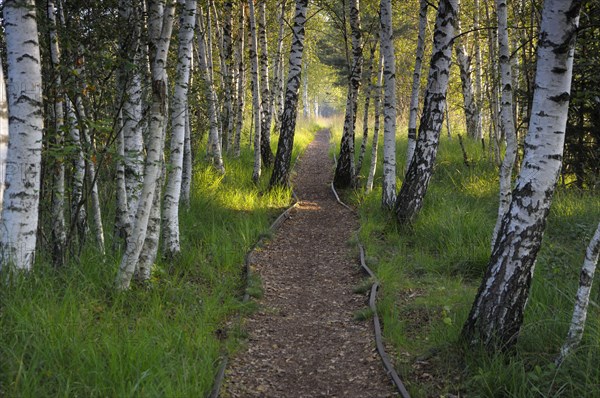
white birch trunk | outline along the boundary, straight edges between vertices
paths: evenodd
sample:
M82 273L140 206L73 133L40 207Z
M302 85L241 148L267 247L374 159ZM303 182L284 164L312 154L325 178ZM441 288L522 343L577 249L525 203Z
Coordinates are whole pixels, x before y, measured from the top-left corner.
M1 209L5 187L7 162L7 158L9 135L8 104L4 72L0 59L0 209ZM0 215L0 222L1 220L1 213Z
M222 155L219 127L217 98L214 87L212 69L209 59L209 49L206 38L210 35L210 30L204 30L202 7L198 7L198 45L199 67L202 73L206 89L206 96L208 101L209 111L209 133L207 149L208 155L217 171L221 173L225 172Z
M497 220L493 233L491 243L492 252L493 251L502 220L503 216L510 206L512 185L512 173L517 151L517 143L513 110L512 70L510 60L510 54L508 30L508 13L506 0L496 0L496 4L498 24L499 60L502 98L501 96L500 121L501 136L506 136L506 151L500 169L499 179L500 183L499 203Z
M171 108L171 125L172 129L170 151L170 164L166 189L164 197L164 203L163 226L164 230L163 237L165 256L172 258L180 253L179 222L179 205L181 193L184 146L185 140L187 105L187 99L189 88L190 69L192 54L192 45L196 15L196 0L186 0L180 21L178 59L175 86Z
M223 151L228 152L232 138L234 126L234 112L233 101L235 97L233 79L233 63L232 30L233 26L232 1L227 0L223 2L223 18L224 20L222 32L222 56L224 69L222 71L224 83L224 99L222 121L223 119L223 134L222 145Z
M476 114L477 122L477 136L473 138L481 141L483 137L481 112L483 99L482 96L482 58L480 42L480 36L479 31L480 27L479 23L480 17L479 13L480 9L479 0L474 0L474 21L473 25L474 35L475 70L475 86L474 91L476 103L477 115Z
M164 125L166 121L167 95L168 91L166 69L168 53L174 17L174 7L170 3L163 9L160 0L151 0L149 4L149 34L152 45L151 60L152 99L149 111L148 150L145 166L144 182L131 235L128 240L126 251L121 261L118 274L115 282L117 289L123 290L128 288L138 265L139 258L146 238L148 223L162 167L162 149L164 145ZM158 36L154 36L157 32L161 32Z
M305 25L307 18L307 12L308 0L296 0L294 23L292 30L292 39L289 58L289 68L286 89L284 108L281 121L281 128L277 151L269 186L289 186L289 176L294 139L299 92L301 83L305 33Z
M369 193L373 188L374 178L376 171L378 152L378 148L381 113L381 100L383 85L384 61L383 54L381 54L379 59L377 83L375 87L374 100L374 125L371 160L368 177L366 185L366 192Z
M8 77L7 86L9 117L9 142L7 158L7 168L0 235L0 268L9 267L16 270L30 271L34 263L38 222L38 209L39 205L43 119L41 62L36 19L35 4L33 0L4 0L3 18L7 51Z
M86 236L87 228L87 217L84 199L84 186L86 170L86 163L80 133L76 116L74 109L74 105L68 100L66 104L67 112L67 119L69 127L70 138L76 149L76 156L74 160L72 180L71 199L71 226L70 230L73 231L75 227L79 238L79 242L78 252L80 253L83 248Z
M116 167L116 179L115 184L116 198L115 221L113 237L113 252L119 246L121 241L126 242L127 236L127 230L128 210L126 189L125 180L125 171L124 162L118 160ZM122 126L122 119L120 118L117 135L116 146L117 155L119 159L124 159L125 151L124 140Z
M581 270L579 285L578 289L570 327L565 341L556 360L556 364L560 365L570 352L578 346L583 336L587 315L587 311L595 272L598 261L600 248L600 224L599 224L587 248L584 263Z
M433 172L446 106L446 100L456 19L458 12L458 0L440 0L437 12L434 35L433 49L430 64L427 87L424 100L423 111L419 125L419 132L414 155L397 198L395 206L396 217L401 224L412 223L421 209Z
M485 274L463 330L463 337L471 343L485 346L489 350L508 350L516 343L522 324L537 255L541 244L546 220L561 167L571 86L575 36L578 26L581 1L546 0L542 12L542 20L537 55L536 82L529 131L525 139L525 150L523 162L512 196L510 207L503 217L497 240Z
M255 183L258 183L261 173L261 118L262 110L260 98L260 88L258 68L258 52L257 33L254 6L254 0L248 0L248 4L249 24L251 36L250 51L251 70L253 95L254 137L254 165L252 179Z
M380 47L384 57L384 100L383 104L384 126L384 140L382 198L382 206L388 209L392 209L396 199L396 117L396 102L395 55L393 39L391 0L381 0L380 6L381 26L381 43Z
M51 232L52 244L52 258L54 266L60 266L64 264L65 260L66 237L64 207L65 185L65 167L60 155L54 162L53 168L52 209L52 228ZM54 0L48 0L47 5L48 24L50 44L50 54L52 65L55 95L53 107L54 111L54 144L58 150L62 148L64 141L64 135L63 131L64 123L64 100L61 73L60 70L60 49L58 39Z
M462 91L467 134L470 137L476 138L477 133L477 108L474 95L471 74L472 74L471 65L471 60L467 52L465 42L465 37L460 37L455 44L455 51L460 73ZM461 35L460 18L457 21L457 36ZM449 118L447 120L449 124Z
M362 55L362 35L360 21L359 0L350 0L349 5L349 18L352 40L352 49L353 59L350 71L346 108L343 131L337 165L334 177L334 185L339 188L346 188L354 186L356 182L354 159L355 126L358 96L362 71L363 58Z
M373 92L374 86L372 79L373 77L374 64L375 60L376 42L371 46L371 51L368 70L366 75L367 77L367 87L365 95L363 118L363 135L358 159L356 165L356 170L355 174L359 177L361 170L368 140L369 122L369 113L371 97ZM315 117L317 117L318 112L315 112ZM315 104L318 105L318 104L315 100Z
M425 41L425 31L427 24L427 9L429 4L427 0L420 0L419 11L419 26L415 59L415 64L413 76L410 105L408 133L407 154L405 168L405 172L407 171L413 156L416 145L417 131L417 119L422 67L422 62L424 53Z
M308 62L304 59L303 66L303 81L302 90L303 112L303 118L307 119L310 115L309 107L308 84Z
M236 116L236 120L234 146L234 156L239 157L241 153L241 135L243 127L244 117L246 85L245 80L245 64L244 60L245 38L245 6L240 2L240 11L238 31L238 45L236 50L237 56L236 58L238 62L237 67L238 72L237 77L237 93Z
M275 59L274 85L272 98L273 102L274 132L278 135L281 125L281 114L283 110L284 101L283 82L284 78L283 57L283 51L284 29L285 22L286 0L281 0L281 10L278 21L279 25L277 45L277 49Z
M271 141L270 134L272 120L271 103L272 103L271 92L269 86L269 61L267 41L266 23L266 0L258 0L258 39L260 50L260 77L261 99L261 150L262 164L266 167L271 167L273 160L273 153L271 147Z
M186 109L185 133L184 142L183 166L180 204L188 208L190 204L191 188L193 175L193 162L191 144L191 131L190 118L189 105Z

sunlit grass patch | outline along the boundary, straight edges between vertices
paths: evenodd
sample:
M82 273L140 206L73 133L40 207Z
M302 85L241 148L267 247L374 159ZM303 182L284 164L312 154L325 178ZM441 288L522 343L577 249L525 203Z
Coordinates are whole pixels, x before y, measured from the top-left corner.
M0 396L27 397L80 396L85 397L204 397L210 391L223 351L237 349L236 338L244 335L238 326L227 333L227 326L237 313L246 313L253 307L240 301L243 290L243 263L245 253L266 230L280 210L288 206L291 199L289 190L267 191L269 171L265 170L259 187L251 182L252 151L246 145L240 158L225 157L226 175L219 174L199 156L195 166L190 208L180 208L182 254L173 261L158 260L150 282L134 285L129 291L117 292L113 285L120 253L110 254L103 260L92 242L85 246L79 262L70 263L55 271L45 262L43 254L31 275L17 277L0 292ZM307 146L318 126L307 124L297 133L294 158ZM113 213L111 197L104 214L110 217ZM111 233L106 233L109 249ZM197 154L205 153L200 147Z
M465 349L459 336L490 256L490 240L496 218L498 197L498 170L479 143L465 140L470 166L466 166L457 140L444 137L441 142L435 172L420 215L413 225L401 228L396 224L393 213L381 209L380 171L376 174L375 190L367 196L360 190L353 195L354 203L358 205L361 218L360 238L366 248L367 255L378 258L373 267L382 284L378 307L383 321L386 340L394 346L399 372L414 397L439 396L449 393L479 396L594 396L600 380L600 370L590 363L600 358L600 309L595 303L590 307L587 327L582 346L561 368L554 367L553 361L566 335L571 315L579 273L586 247L600 217L600 198L592 193L558 188L550 214L542 248L539 254L524 326L516 350L508 355L491 355L475 349ZM402 176L405 139L400 137L397 156L398 175ZM599 297L595 286L592 300ZM368 170L363 167L363 179Z

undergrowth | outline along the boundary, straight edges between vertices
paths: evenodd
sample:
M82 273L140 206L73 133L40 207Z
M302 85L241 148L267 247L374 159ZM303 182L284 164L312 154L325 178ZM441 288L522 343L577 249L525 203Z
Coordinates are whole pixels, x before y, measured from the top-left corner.
M498 198L498 171L480 144L465 140L470 167L465 166L457 138L441 140L436 168L423 208L414 226L399 228L391 212L381 210L381 188L365 195L362 187L352 194L352 200L359 210L361 221L360 236L382 285L378 303L387 343L394 347L396 364L400 374L414 397L443 396L447 394L492 397L573 397L598 396L600 348L600 308L594 303L590 306L584 339L580 347L559 369L552 364L568 331L580 271L586 247L600 219L600 199L596 192L580 192L560 186L555 195L542 248L539 254L525 320L518 345L513 353L493 355L460 345L459 336L489 259L491 236L496 217ZM398 137L397 154L398 176L405 163L406 139ZM370 149L368 147L359 183L364 186L370 160ZM331 144L338 145L341 132L337 126ZM374 187L381 185L381 173L378 169ZM599 300L598 289L594 289L592 300ZM357 152L361 145L358 137L356 144Z
M135 285L126 292L116 292L113 286L120 253L103 258L90 242L78 260L55 270L41 257L32 273L18 276L0 292L0 397L128 397L137 396L160 397L204 397L210 391L223 350L234 350L237 345L235 339L228 339L226 324L233 315L248 308L240 300L243 278L242 266L245 253L268 227L270 223L290 202L290 190L265 192L270 172L265 171L260 187L251 183L252 152L246 144L240 159L225 158L227 173L223 177L201 160L194 167L193 191L189 210L181 209L182 255L174 261L159 260L149 284ZM307 146L318 126L305 121L296 137L294 158ZM110 215L115 209L106 208L104 213ZM234 338L242 333L233 329Z

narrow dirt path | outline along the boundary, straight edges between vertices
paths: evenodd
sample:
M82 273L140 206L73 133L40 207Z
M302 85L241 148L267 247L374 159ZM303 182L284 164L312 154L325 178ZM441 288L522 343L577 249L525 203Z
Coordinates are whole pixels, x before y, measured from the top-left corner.
M366 295L352 293L354 288L363 278L348 240L358 225L356 217L348 210L336 203L329 186L333 171L332 162L328 156L329 131L319 131L297 166L297 175L294 181L300 204L270 242L253 256L253 271L259 274L263 282L264 296L260 301L260 309L244 322L249 334L246 351L233 359L227 373L223 397L370 397L387 397L395 395L376 353L371 322L353 320L354 312L366 307Z

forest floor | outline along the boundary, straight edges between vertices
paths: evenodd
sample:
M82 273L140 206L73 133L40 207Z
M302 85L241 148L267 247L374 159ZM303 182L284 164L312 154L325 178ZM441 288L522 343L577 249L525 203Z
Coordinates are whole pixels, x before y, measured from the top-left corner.
M328 154L329 146L329 130L321 130L309 146L296 167L294 184L300 203L270 241L253 255L252 270L262 280L264 295L259 301L260 308L245 320L244 328L248 335L247 343L228 368L222 397L314 397L318 396L341 397L388 397L396 395L376 353L371 322L354 320L355 315L366 308L367 295L354 293L353 289L365 278L359 269L354 248L348 243L359 224L356 216L335 201L329 186L333 176L333 166Z

